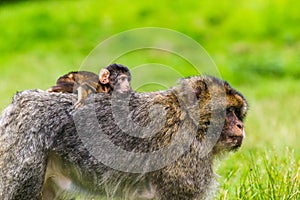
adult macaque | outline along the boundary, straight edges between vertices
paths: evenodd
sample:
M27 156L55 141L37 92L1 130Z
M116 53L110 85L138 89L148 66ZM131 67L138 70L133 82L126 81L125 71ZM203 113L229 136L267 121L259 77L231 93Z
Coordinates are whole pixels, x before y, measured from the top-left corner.
M38 91L26 91L16 94L12 103L3 113L0 120L0 199L7 200L24 200L53 199L79 197L83 199L95 199L99 196L109 199L149 199L172 200L191 200L206 199L215 183L214 174L212 166L214 157L225 152L238 149L241 145L244 135L244 127L243 123L247 110L247 103L244 97L227 83L214 77L202 76L197 76L184 79L176 86L168 90L149 93L139 93L131 92L128 104L122 104L123 99L104 93L95 95L95 102L71 114L74 111L71 106L75 96L65 94L55 95ZM103 149L99 146L90 147L92 143L97 141L97 137L102 137L115 146L116 150L122 149L128 156L113 156L108 153L114 149ZM169 151L154 162L150 159L150 153L156 153L169 147L175 142L174 148ZM138 172L135 160L130 156L137 153L149 155L140 163ZM116 164L129 161L124 170L119 170L117 164L113 166L105 165L106 159ZM125 118L117 118L116 112L122 112L122 105L128 105L128 113ZM89 142L84 141L75 125L77 123L87 127L80 127L89 140ZM149 126L153 120L161 126L148 134ZM127 123L126 119L132 126L124 131L119 124ZM137 134L131 130L139 130L144 137L132 136ZM151 112L161 112L163 117L159 118L159 115L151 116ZM172 159L159 168L154 168L168 159ZM98 152L104 160L93 154ZM97 123L90 122L95 119ZM155 111L154 107L160 108ZM120 110L116 109L119 105Z

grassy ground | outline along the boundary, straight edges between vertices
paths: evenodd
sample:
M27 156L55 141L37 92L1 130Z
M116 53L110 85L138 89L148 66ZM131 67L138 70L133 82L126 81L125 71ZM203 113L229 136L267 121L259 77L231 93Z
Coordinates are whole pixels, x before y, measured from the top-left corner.
M78 70L86 57L97 44L113 35L132 28L155 26L173 29L191 37L204 47L217 65L222 77L243 93L249 101L250 109L246 124L247 137L240 151L229 156L224 160L216 161L216 167L220 176L220 188L217 199L300 199L300 148L299 144L300 128L299 118L300 108L300 66L300 45L299 12L300 2L295 0L251 1L220 2L216 4L209 1L135 1L108 1L23 1L15 3L0 3L0 110L4 109L9 103L13 94L17 91L36 88L45 89L54 84L58 76L72 70ZM170 66L178 72L181 65L187 75L192 71L187 62L175 56L165 55L164 53L144 51L136 54L129 54L118 59L122 63L133 68L146 63L156 63ZM135 75L140 80L153 79L161 85L139 88L143 90L160 89L173 84L178 75L154 68L148 71ZM141 35L137 40L149 37ZM127 44L122 42L114 48ZM134 89L138 89L138 82Z

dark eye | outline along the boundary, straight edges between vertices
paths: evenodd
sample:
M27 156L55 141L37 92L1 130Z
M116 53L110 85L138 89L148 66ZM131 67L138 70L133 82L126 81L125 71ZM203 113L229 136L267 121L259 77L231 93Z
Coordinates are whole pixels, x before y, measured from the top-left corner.
M125 81L126 79L126 77L121 77L120 79L121 81Z
M228 107L226 110L227 113L234 112L235 112L235 108L233 107Z
M233 107L230 107L226 109L226 113L228 113L233 112L239 120L242 120L243 117L241 115L241 108L235 107L231 106Z

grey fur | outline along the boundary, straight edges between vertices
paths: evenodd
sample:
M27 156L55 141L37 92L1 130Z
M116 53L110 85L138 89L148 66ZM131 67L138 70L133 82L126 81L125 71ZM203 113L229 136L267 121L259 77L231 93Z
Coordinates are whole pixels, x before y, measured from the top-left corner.
M205 199L214 183L214 174L212 168L214 154L212 150L203 155L205 149L202 144L205 140L205 126L201 124L203 116L211 111L194 101L205 97L205 87L210 83L219 93L225 85L223 81L210 77L192 77L182 81L180 85L169 90L150 93L130 93L129 116L142 127L147 126L151 120L149 114L149 108L158 102L166 112L166 117L163 128L150 138L136 137L126 134L116 123L112 110L112 96L105 94L97 94L90 96L86 105L78 110L74 110L72 106L76 100L76 96L72 94L49 93L36 90L23 91L15 95L11 104L3 111L0 122L0 199L7 200L29 200L41 199L41 195L47 162L51 156L58 157L59 161L63 166L64 173L73 178L73 185L74 191L87 195L85 199L89 199L88 195L102 195L108 198L119 197L123 199L131 198L135 199L144 191L151 192L153 187L155 191L153 198L165 200ZM89 147L84 144L78 134L77 124L85 124L89 129L86 134L99 133L99 126L89 122L91 111L95 112L101 128L101 134L105 134L115 145L129 152L152 152L168 145L170 141L177 134L181 134L179 130L188 130L191 137L187 139L189 146L180 146L173 151L182 153L179 158L160 169L153 171L149 170L154 163L149 160L145 160L145 171L138 173L130 173L136 166L128 166L128 172L119 171L103 164L95 155ZM200 113L200 118L192 117L194 110L190 114L188 108L198 108L199 112L205 111L206 113ZM121 102L115 105L122 105L122 99L115 100ZM130 127L130 131L137 131L134 127ZM199 120L199 124L195 124L195 119ZM181 105L180 101L186 102Z

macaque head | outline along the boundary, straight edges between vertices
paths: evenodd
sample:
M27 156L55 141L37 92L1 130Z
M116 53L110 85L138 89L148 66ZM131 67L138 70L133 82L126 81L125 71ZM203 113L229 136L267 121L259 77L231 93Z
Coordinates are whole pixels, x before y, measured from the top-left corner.
M243 120L246 115L248 105L244 97L230 86L227 82L213 77L208 76L199 80L197 77L188 79L190 87L184 90L188 89L187 94L192 94L194 99L187 95L188 102L192 102L188 106L191 107L192 103L197 100L201 112L194 114L194 119L198 119L199 131L199 140L203 140L205 138L212 138L211 142L215 143L213 147L213 152L216 153L223 151L228 151L237 149L240 147L245 136ZM196 108L193 110L197 110L197 106ZM215 134L215 137L211 134ZM207 134L210 134L208 137Z
M113 91L117 92L119 94L123 94L127 93L131 91L130 80L131 82L131 76L130 72L128 68L122 65L118 64L114 64L110 65L104 69L101 70L99 74L99 80L101 84L106 85L109 87L109 91L110 93Z

